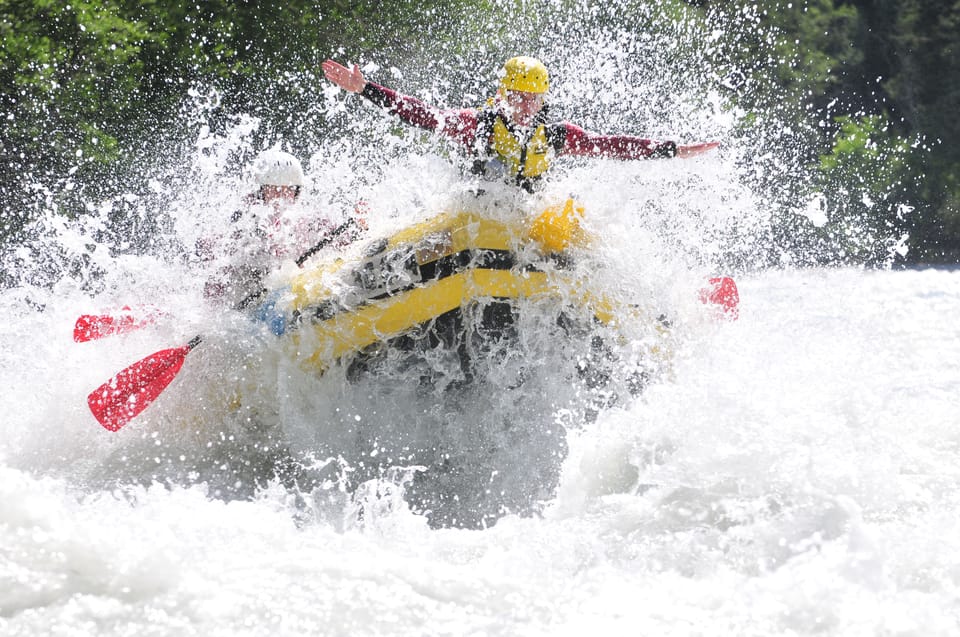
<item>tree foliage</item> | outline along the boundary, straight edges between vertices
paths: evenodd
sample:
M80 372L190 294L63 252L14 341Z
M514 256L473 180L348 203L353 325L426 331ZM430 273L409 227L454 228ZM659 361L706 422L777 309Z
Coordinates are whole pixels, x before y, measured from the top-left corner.
M960 123L960 1L954 0L798 0L791 2L760 0L753 2L696 2L705 10L718 16L720 23L742 25L728 34L737 41L726 49L737 52L731 64L743 75L738 82L736 103L750 111L779 111L775 122L791 122L792 138L786 141L778 129L769 137L804 147L812 164L820 170L814 186L839 188L835 193L863 190L864 172L870 173L867 203L847 202L843 207L844 226L836 228L835 237L847 235L855 218L867 232L883 227L901 229L909 235L907 261L956 262L960 257ZM802 199L809 184L780 185L773 169L767 187L784 193L791 200ZM818 122L818 127L803 129L803 120ZM795 234L793 224L785 223L785 230ZM760 125L754 118L746 123Z
M512 46L526 23L531 32L545 33L570 0L539 5L528 0L399 0L388 4L375 0L256 3L245 0L212 0L194 3L147 0L72 0L67 5L51 0L0 0L0 214L0 242L17 242L21 228L37 210L53 208L68 216L83 214L85 201L110 196L123 188L125 179L144 177L162 146L187 138L182 108L198 88L214 88L212 121L244 112L263 120L258 135L304 140L310 130L321 135L328 121L298 122L321 89L319 63L326 57L375 59L396 64L416 59L426 75L441 76L437 50L470 57ZM960 253L960 24L960 0L694 0L654 3L627 0L597 4L579 18L585 28L596 22L625 25L634 15L638 34L650 29L650 20L698 25L688 33L679 26L665 49L683 56L705 24L717 32L712 69L726 69L731 102L746 113L742 128L769 126L764 139L796 154L818 174L812 186L857 189L867 194L831 211L834 217L866 229L901 228L910 238L909 260L955 261ZM771 169L758 184L792 201L809 195L810 183L786 183ZM821 240L848 232L840 227L815 231ZM756 114L773 110L779 114L765 123Z

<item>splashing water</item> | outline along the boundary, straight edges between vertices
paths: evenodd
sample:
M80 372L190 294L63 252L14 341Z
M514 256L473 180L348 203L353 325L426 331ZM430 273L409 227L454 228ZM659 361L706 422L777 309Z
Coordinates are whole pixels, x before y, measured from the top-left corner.
M215 95L200 90L188 115L198 123L192 147L154 175L146 190L115 201L90 201L88 216L67 222L51 208L37 221L35 239L6 260L20 279L0 296L5 418L0 429L0 633L82 633L327 634L563 634L577 632L699 634L952 634L956 629L957 489L952 398L960 384L956 331L940 318L960 311L960 282L951 272L762 271L770 262L791 261L789 248L770 244L775 219L766 196L743 176L761 165L736 136L739 114L721 97L725 71L695 72L698 47L723 47L707 25L683 22L675 34L603 29L554 7L529 29L469 55L450 52L443 73L414 62L392 70L389 60L363 60L372 78L436 103L471 104L486 100L496 64L515 49L541 55L556 74L551 96L557 114L593 129L665 138L733 140L718 154L683 162L565 162L531 208L576 195L595 243L580 256L578 271L597 292L669 317L675 328L670 371L648 383L641 396L587 409L553 356L550 308L531 313L523 330L542 359L505 356L487 371L493 385L453 403L421 400L458 379L444 360L351 383L344 365L318 379L306 373L244 316L203 302L204 269L189 257L196 240L225 226L250 184L243 168L269 133L259 119L243 116L207 125ZM442 211L465 192L463 177L445 147L389 120L364 103L317 81L315 105L335 125L306 154L308 206L340 222L365 201L371 236L389 235ZM103 431L86 411L85 394L123 367L155 350L184 343L199 332L206 338L167 393L118 434ZM73 321L81 313L150 304L167 313L148 329L80 345L69 340ZM696 296L706 276L736 270L743 300L739 322L714 322ZM423 456L404 456L403 444L421 445L444 426L450 473L441 489L425 477ZM543 436L515 446L513 457L483 455L491 422ZM497 505L491 515L458 480L465 470L492 476ZM139 245L113 230L118 209L138 214L157 236ZM434 526L485 527L436 529L414 508L437 508L437 494L462 501ZM644 4L637 20L655 24L658 13ZM530 367L544 372L506 391ZM488 78L469 74L479 66L491 68Z

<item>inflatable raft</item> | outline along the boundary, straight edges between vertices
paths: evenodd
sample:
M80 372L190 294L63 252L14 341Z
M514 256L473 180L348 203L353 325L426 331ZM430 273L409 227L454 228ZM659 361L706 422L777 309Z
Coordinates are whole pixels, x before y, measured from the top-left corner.
M617 303L592 289L575 267L576 253L586 247L590 239L580 225L584 210L571 199L530 218L481 210L459 210L445 213L393 234L355 246L346 254L313 264L283 288L274 291L255 314L276 334L289 339L291 350L303 366L322 374L334 364L349 365L352 376L370 371L389 349L412 354L441 349L458 351L464 378L474 378L474 359L489 342L501 342L508 337L522 338L516 326L525 308L547 309L552 323L561 325L560 338L583 334L595 326L615 331L626 322L647 321L647 355L659 365L665 361L667 328L664 320L651 320L635 307Z
M235 439L285 458L273 466L273 455L264 460L263 478L273 472L298 490L355 494L371 487L378 502L384 479L401 490L406 504L425 515L431 526L486 527L508 513L534 514L553 497L567 451L567 431L587 424L599 411L640 390L647 380L669 366L672 335L667 321L632 304L603 294L605 273L595 271L589 237L581 225L584 211L571 200L532 214L513 205L465 197L466 204L403 229L351 245L335 254L318 252L299 269L276 272L273 289L252 313L263 328L250 335L246 320L237 324L248 337L226 346L204 348L167 404L168 413L192 413L186 431ZM185 345L157 352L123 370L87 396L91 411L104 427L116 432L158 398L203 340L199 335Z
M567 451L567 431L587 423L603 409L637 391L669 363L671 331L663 320L646 315L638 308L607 297L591 284L601 273L584 271L580 261L589 256L590 240L581 225L583 210L571 200L533 214L478 202L433 217L392 234L360 242L334 255L317 254L301 272L273 291L255 314L279 339L286 359L307 376L322 377L314 384L300 377L283 388L282 426L288 446L314 458L338 458L347 470L297 478L298 483L328 484L346 481L348 491L397 471L406 477L405 499L413 510L424 513L432 526L485 527L508 513L532 514L552 498Z

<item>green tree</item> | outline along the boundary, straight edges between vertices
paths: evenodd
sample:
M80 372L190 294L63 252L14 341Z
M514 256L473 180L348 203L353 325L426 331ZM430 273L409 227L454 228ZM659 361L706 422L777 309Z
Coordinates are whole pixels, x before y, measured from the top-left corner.
M905 0L897 5L891 41L898 63L886 87L903 116L906 129L911 133L921 135L926 141L928 149L922 168L925 176L917 194L927 203L917 227L919 249L927 259L956 261L960 256L960 131L960 36L960 1Z
M840 127L831 151L820 156L819 190L824 194L824 211L830 222L823 227L821 237L838 258L857 262L886 263L903 256L915 206L909 204L911 144L893 131L885 115L872 115L858 118L843 116L837 118Z
M196 134L196 122L182 115L192 90L215 90L221 100L211 123L223 122L240 113L261 117L263 137L286 137L306 148L324 129L322 114L312 107L323 84L318 75L319 61L330 55L358 56L360 51L376 49L400 56L411 53L410 43L425 43L424 28L440 39L450 26L450 17L473 3L405 0L385 5L377 0L313 2L298 0L266 5L240 0L188 3L159 0L80 0L65 6L52 0L0 0L0 160L6 168L0 175L0 199L3 203L0 243L18 239L22 227L40 209L53 207L68 215L82 214L88 202L113 196L146 179L156 163L173 154Z
M0 143L0 161L6 168L0 175L0 194L5 202L3 234L17 231L26 217L23 189L43 181L42 176L50 171L64 174L77 173L75 182L96 183L85 178L93 175L103 165L117 160L119 155L116 124L126 114L138 108L136 100L137 77L144 67L140 59L141 47L151 37L142 24L122 17L117 2L74 2L65 8L59 3L47 0L7 2L0 4L0 111L4 123Z

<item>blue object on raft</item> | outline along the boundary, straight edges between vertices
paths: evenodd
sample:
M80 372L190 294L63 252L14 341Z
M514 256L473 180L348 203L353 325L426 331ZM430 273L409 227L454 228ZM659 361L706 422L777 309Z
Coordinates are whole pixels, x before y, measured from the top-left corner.
M253 315L253 319L258 322L265 324L272 334L280 337L286 333L288 321L286 315L276 307L279 297L286 290L282 289L275 291L268 296L267 300L256 309Z

